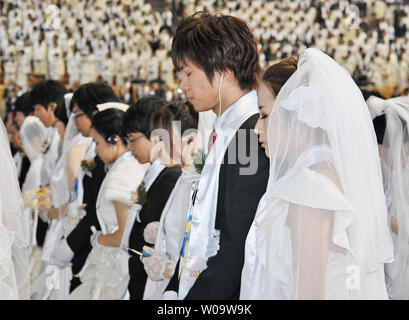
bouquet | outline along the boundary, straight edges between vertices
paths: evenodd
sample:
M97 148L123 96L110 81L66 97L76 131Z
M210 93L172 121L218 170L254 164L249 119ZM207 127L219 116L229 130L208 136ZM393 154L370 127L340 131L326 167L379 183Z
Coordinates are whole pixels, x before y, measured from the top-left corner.
M29 207L33 209L43 210L48 209L52 207L52 196L51 189L43 187L38 188L30 190L26 192L23 196L23 200L26 207Z

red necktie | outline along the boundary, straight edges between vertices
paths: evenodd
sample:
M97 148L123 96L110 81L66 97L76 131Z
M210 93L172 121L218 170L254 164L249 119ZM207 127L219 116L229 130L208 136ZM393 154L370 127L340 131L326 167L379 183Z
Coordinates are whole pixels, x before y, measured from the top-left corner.
M208 147L208 152L210 152L210 150L212 147L217 137L217 134L215 130L213 130L213 131L209 138Z

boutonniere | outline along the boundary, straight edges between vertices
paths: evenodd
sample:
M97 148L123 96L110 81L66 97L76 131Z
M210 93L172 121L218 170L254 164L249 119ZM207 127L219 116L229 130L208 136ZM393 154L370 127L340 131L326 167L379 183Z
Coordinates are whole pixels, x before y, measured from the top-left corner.
M95 169L97 165L94 159L90 159L92 160L82 160L81 162L81 166L85 172L91 172Z
M138 204L142 206L146 203L147 197L146 185L144 181L142 181L138 187L136 191L137 192L133 191L131 193L131 200L136 204Z
M202 149L198 149L197 151L192 154L192 159L195 170L200 175L203 169L206 158L206 155Z
M49 144L46 140L42 145L41 149L43 154L47 153L50 147L50 142Z

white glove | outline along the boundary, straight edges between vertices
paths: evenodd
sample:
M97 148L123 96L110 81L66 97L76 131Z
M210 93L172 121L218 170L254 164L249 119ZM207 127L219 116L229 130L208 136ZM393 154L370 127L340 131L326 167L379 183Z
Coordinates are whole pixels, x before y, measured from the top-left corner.
M161 254L154 249L144 245L143 250L152 255L149 257L142 257L142 263L144 264L144 268L147 274L150 279L156 281L161 280L166 278L170 279L173 275L176 263L168 259L166 255Z
M91 244L93 248L98 247L102 247L102 245L97 241L98 237L103 233L100 231L96 231L91 237Z
M66 240L67 239L61 239L56 246L51 254L51 259L57 263L61 263L63 265L70 263L70 262L74 255L74 253L69 246Z
M165 291L163 294L162 300L178 300L178 297L176 292L172 290L170 291Z
M143 233L144 239L147 243L154 244L155 244L157 234L159 226L159 222L158 221L154 221L154 222L149 223L145 228Z

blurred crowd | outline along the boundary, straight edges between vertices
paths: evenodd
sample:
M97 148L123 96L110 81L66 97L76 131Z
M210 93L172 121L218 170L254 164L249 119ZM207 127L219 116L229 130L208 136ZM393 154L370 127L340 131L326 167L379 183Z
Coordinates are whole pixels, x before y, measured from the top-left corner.
M117 88L117 93L124 102L130 102L149 93L156 93L170 101L177 92L178 80L169 54L174 26L184 17L201 10L236 15L249 23L259 41L260 59L263 69L275 61L291 56L298 56L305 47L316 47L325 52L346 68L360 86L370 86L376 88L390 88L394 94L403 94L408 87L409 35L407 31L409 24L409 8L407 0L375 1L371 0L327 1L312 0L278 1L172 0L163 1L163 9L159 11L154 10L150 1L141 0L35 1L0 1L0 35L1 79L8 88L4 94L6 104L29 89L37 79L55 79L74 89L81 84L93 81L102 81Z

